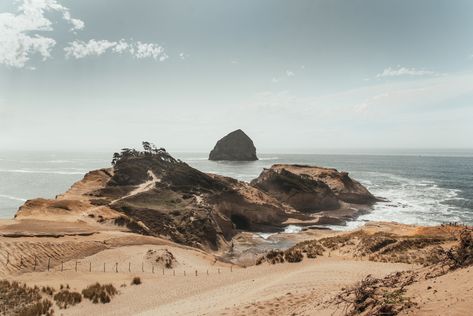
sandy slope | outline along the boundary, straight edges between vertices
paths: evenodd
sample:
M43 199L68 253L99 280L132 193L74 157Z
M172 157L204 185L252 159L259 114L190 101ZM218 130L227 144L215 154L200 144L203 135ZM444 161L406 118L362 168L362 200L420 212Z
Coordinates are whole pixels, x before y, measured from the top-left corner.
M15 278L32 285L51 285L58 288L60 284L68 284L74 289L79 291L93 282L112 283L122 292L108 305L96 305L86 302L61 312L65 315L129 315L133 314L152 315L220 315L255 314L262 315L274 313L278 315L289 315L296 310L310 314L315 308L313 300L335 292L342 287L355 282L370 273L379 276L409 268L406 264L379 263L363 261L345 260L341 258L320 258L296 264L265 265L243 268L231 267L227 264L215 263L213 256L197 251L170 246L140 245L108 249L80 260L78 272L75 272L75 260L64 263L64 271L60 272L60 267L56 267L54 272L27 273ZM160 268L156 268L153 275L151 264L145 261L145 272L141 272L141 264L148 249L163 249L169 249L176 257L178 261L174 277L173 270L165 270L164 277ZM130 282L133 276L140 276L144 284L131 287ZM119 272L115 272L115 262L118 262ZM128 272L128 263L131 263L132 273ZM88 272L90 262L94 272ZM103 272L104 261L108 272ZM126 283L126 287L119 286Z
M420 268L416 265L376 262L356 260L341 252L335 251L315 259L305 259L300 263L270 264L241 268L217 261L214 255L195 249L175 244L161 238L141 236L127 232L101 231L85 236L65 235L61 237L0 237L0 276L38 286L49 285L58 289L61 284L69 284L73 290L78 291L95 282L114 284L120 292L109 304L93 304L87 301L66 310L56 310L57 315L288 315L343 315L343 307L326 303L343 288L354 284L370 274L376 277L382 277L392 272ZM419 305L406 313L412 315L469 315L473 297L473 268L455 271L434 279L420 281L408 286L406 295ZM406 235L422 233L444 234L446 228L421 228L390 223L371 223L365 228L373 232L380 231L398 232ZM154 266L146 255L148 250L167 249L173 253L178 262L175 268L163 270L161 266ZM333 232L311 231L296 236L311 238L334 234ZM139 276L143 283L138 286L129 285L133 276ZM35 272L31 269L34 256L41 260ZM50 271L46 271L45 260L49 257L53 258ZM4 265L6 250L10 253L10 265ZM24 267L19 264L20 260L24 261Z

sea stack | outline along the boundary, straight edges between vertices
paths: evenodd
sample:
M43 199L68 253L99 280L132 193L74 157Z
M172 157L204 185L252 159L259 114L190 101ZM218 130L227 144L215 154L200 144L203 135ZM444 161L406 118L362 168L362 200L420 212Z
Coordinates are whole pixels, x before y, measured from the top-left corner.
M230 133L221 139L217 142L214 148L209 155L209 160L213 160L216 161L220 160L237 161L253 161L258 160L256 153L256 149L253 142L248 135L246 135L240 128Z

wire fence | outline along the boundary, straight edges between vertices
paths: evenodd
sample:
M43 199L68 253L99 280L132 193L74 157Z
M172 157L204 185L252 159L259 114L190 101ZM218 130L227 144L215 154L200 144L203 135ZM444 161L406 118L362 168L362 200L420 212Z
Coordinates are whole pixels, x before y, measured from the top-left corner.
M233 265L226 267L213 267L209 269L197 269L191 268L187 269L171 267L163 267L160 265L142 261L141 264L134 262L117 262L102 262L82 260L61 260L53 257L41 258L34 256L33 258L20 256L19 258L11 256L9 252L4 257L4 262L0 263L7 269L22 272L40 271L55 272L84 272L95 273L99 272L106 273L143 273L158 274L164 276L190 276L217 275L229 272L233 272L234 268Z

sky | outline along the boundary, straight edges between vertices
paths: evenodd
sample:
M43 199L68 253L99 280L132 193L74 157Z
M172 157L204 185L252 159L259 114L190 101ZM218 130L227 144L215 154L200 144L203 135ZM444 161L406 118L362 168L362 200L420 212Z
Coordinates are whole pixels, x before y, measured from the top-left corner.
M173 151L209 152L217 140L233 130L241 128L252 138L259 152L317 152L323 148L343 149L370 148L473 148L473 0L387 0L317 1L242 0L236 1L204 0L136 0L0 0L0 150L74 150L109 151L136 146L144 139Z

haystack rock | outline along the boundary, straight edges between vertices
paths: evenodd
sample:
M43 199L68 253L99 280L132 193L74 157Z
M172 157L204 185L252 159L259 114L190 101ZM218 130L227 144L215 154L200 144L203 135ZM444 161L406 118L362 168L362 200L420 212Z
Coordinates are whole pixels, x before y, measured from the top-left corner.
M256 149L254 145L252 140L240 129L239 129L230 133L221 139L217 142L214 148L210 153L209 160L213 160L215 161L219 160L240 161L253 161L258 160L256 153Z

